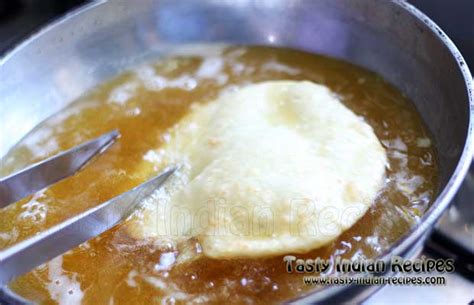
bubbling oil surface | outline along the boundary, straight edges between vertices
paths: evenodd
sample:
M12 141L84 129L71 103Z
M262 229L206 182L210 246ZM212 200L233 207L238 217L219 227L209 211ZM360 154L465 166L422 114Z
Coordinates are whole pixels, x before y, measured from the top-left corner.
M208 49L201 55L176 55L130 71L98 87L38 126L2 160L0 175L5 175L54 154L114 129L118 129L122 136L118 142L77 174L0 211L0 250L5 248L125 191L147 179L137 168L148 151L158 148L166 138L167 131L185 115L192 103L204 103L214 98L223 90L232 90L241 85L276 79L310 80L327 86L339 96L344 104L370 124L386 150L389 159L386 184L372 207L356 224L327 246L299 256L310 258L373 258L385 251L417 222L430 205L437 191L437 167L434 148L424 125L415 109L399 91L372 72L339 60L293 50L254 46ZM176 264L177 250L161 251L151 242L132 240L122 224L15 280L10 287L22 296L43 304L150 304L199 303L247 303L264 304L281 302L307 293L310 288L303 284L301 275L287 273L281 256L272 258L219 260L202 257L185 264Z

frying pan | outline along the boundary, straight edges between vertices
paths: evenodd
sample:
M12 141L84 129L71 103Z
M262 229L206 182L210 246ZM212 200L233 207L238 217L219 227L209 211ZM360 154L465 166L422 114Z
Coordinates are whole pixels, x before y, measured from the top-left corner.
M0 156L5 155L7 151L36 125L71 102L92 87L135 65L167 54L176 46L205 43L252 44L283 46L333 56L373 70L397 87L412 100L433 136L439 159L440 190L435 201L420 221L380 258L387 260L393 255L411 257L419 253L425 239L440 216L446 209L468 170L473 151L473 118L474 110L472 77L465 62L455 46L442 30L424 14L404 1L358 0L259 0L219 0L184 1L170 0L144 0L132 1L118 0L95 2L77 9L43 29L23 42L0 60ZM333 286L297 299L304 302L360 302L378 288L369 286ZM13 301L20 299L7 289L2 296Z

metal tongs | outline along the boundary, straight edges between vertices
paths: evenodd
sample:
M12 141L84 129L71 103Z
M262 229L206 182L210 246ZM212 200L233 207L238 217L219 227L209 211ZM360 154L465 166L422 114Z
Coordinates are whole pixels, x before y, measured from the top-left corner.
M20 242L0 252L0 287L4 286L16 277L102 233L114 226L129 215L135 206L163 184L170 175L174 172L175 168L170 168L138 186L126 192L82 213L52 227L30 238ZM104 152L118 139L119 135L118 131L113 131L97 138L65 151L4 178L0 179L0 208L4 207L74 174L84 166L95 156Z

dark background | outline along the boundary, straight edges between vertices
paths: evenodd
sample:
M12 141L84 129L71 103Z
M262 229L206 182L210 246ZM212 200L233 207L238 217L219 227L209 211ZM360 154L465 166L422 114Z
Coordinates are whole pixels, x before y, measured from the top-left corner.
M87 0L0 0L0 54L4 53L30 34L54 19L59 17L73 8L87 2ZM410 2L424 12L436 22L448 35L456 44L472 69L474 66L474 0L411 0Z

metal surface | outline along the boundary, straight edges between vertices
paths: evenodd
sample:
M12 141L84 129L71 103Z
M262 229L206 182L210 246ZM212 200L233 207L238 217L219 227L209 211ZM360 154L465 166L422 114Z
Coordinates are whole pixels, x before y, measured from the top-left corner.
M438 233L448 238L461 247L470 253L471 257L474 256L474 239L473 241L474 231L474 164L472 164L464 182L463 183L447 213L443 215L436 229ZM474 274L474 267L472 271Z
M113 144L119 135L118 131L114 130L97 138L82 144L32 165L8 176L0 179L0 208L4 207L23 198L36 192L73 174L79 170L90 160L95 156L101 153Z
M135 206L163 184L170 175L174 172L174 168L165 171L159 175L125 193L82 213L39 234L2 251L0 251L0 287L4 286L14 278L55 257L106 231L128 216Z
M404 1L354 0L230 1L205 0L201 1L139 0L130 5L127 0L97 2L75 11L24 42L0 61L0 125L0 156L37 124L95 85L134 65L163 55L184 44L204 43L257 44L285 46L329 55L349 61L377 72L405 93L414 103L432 134L438 153L440 168L440 191L436 200L418 224L382 256L385 260L391 255L405 255L416 252L440 215L446 209L467 172L473 151L472 128L473 106L472 79L466 64L456 48L444 32L422 13ZM327 287L319 292L310 294L301 300L307 302L361 301L371 292L367 287Z

